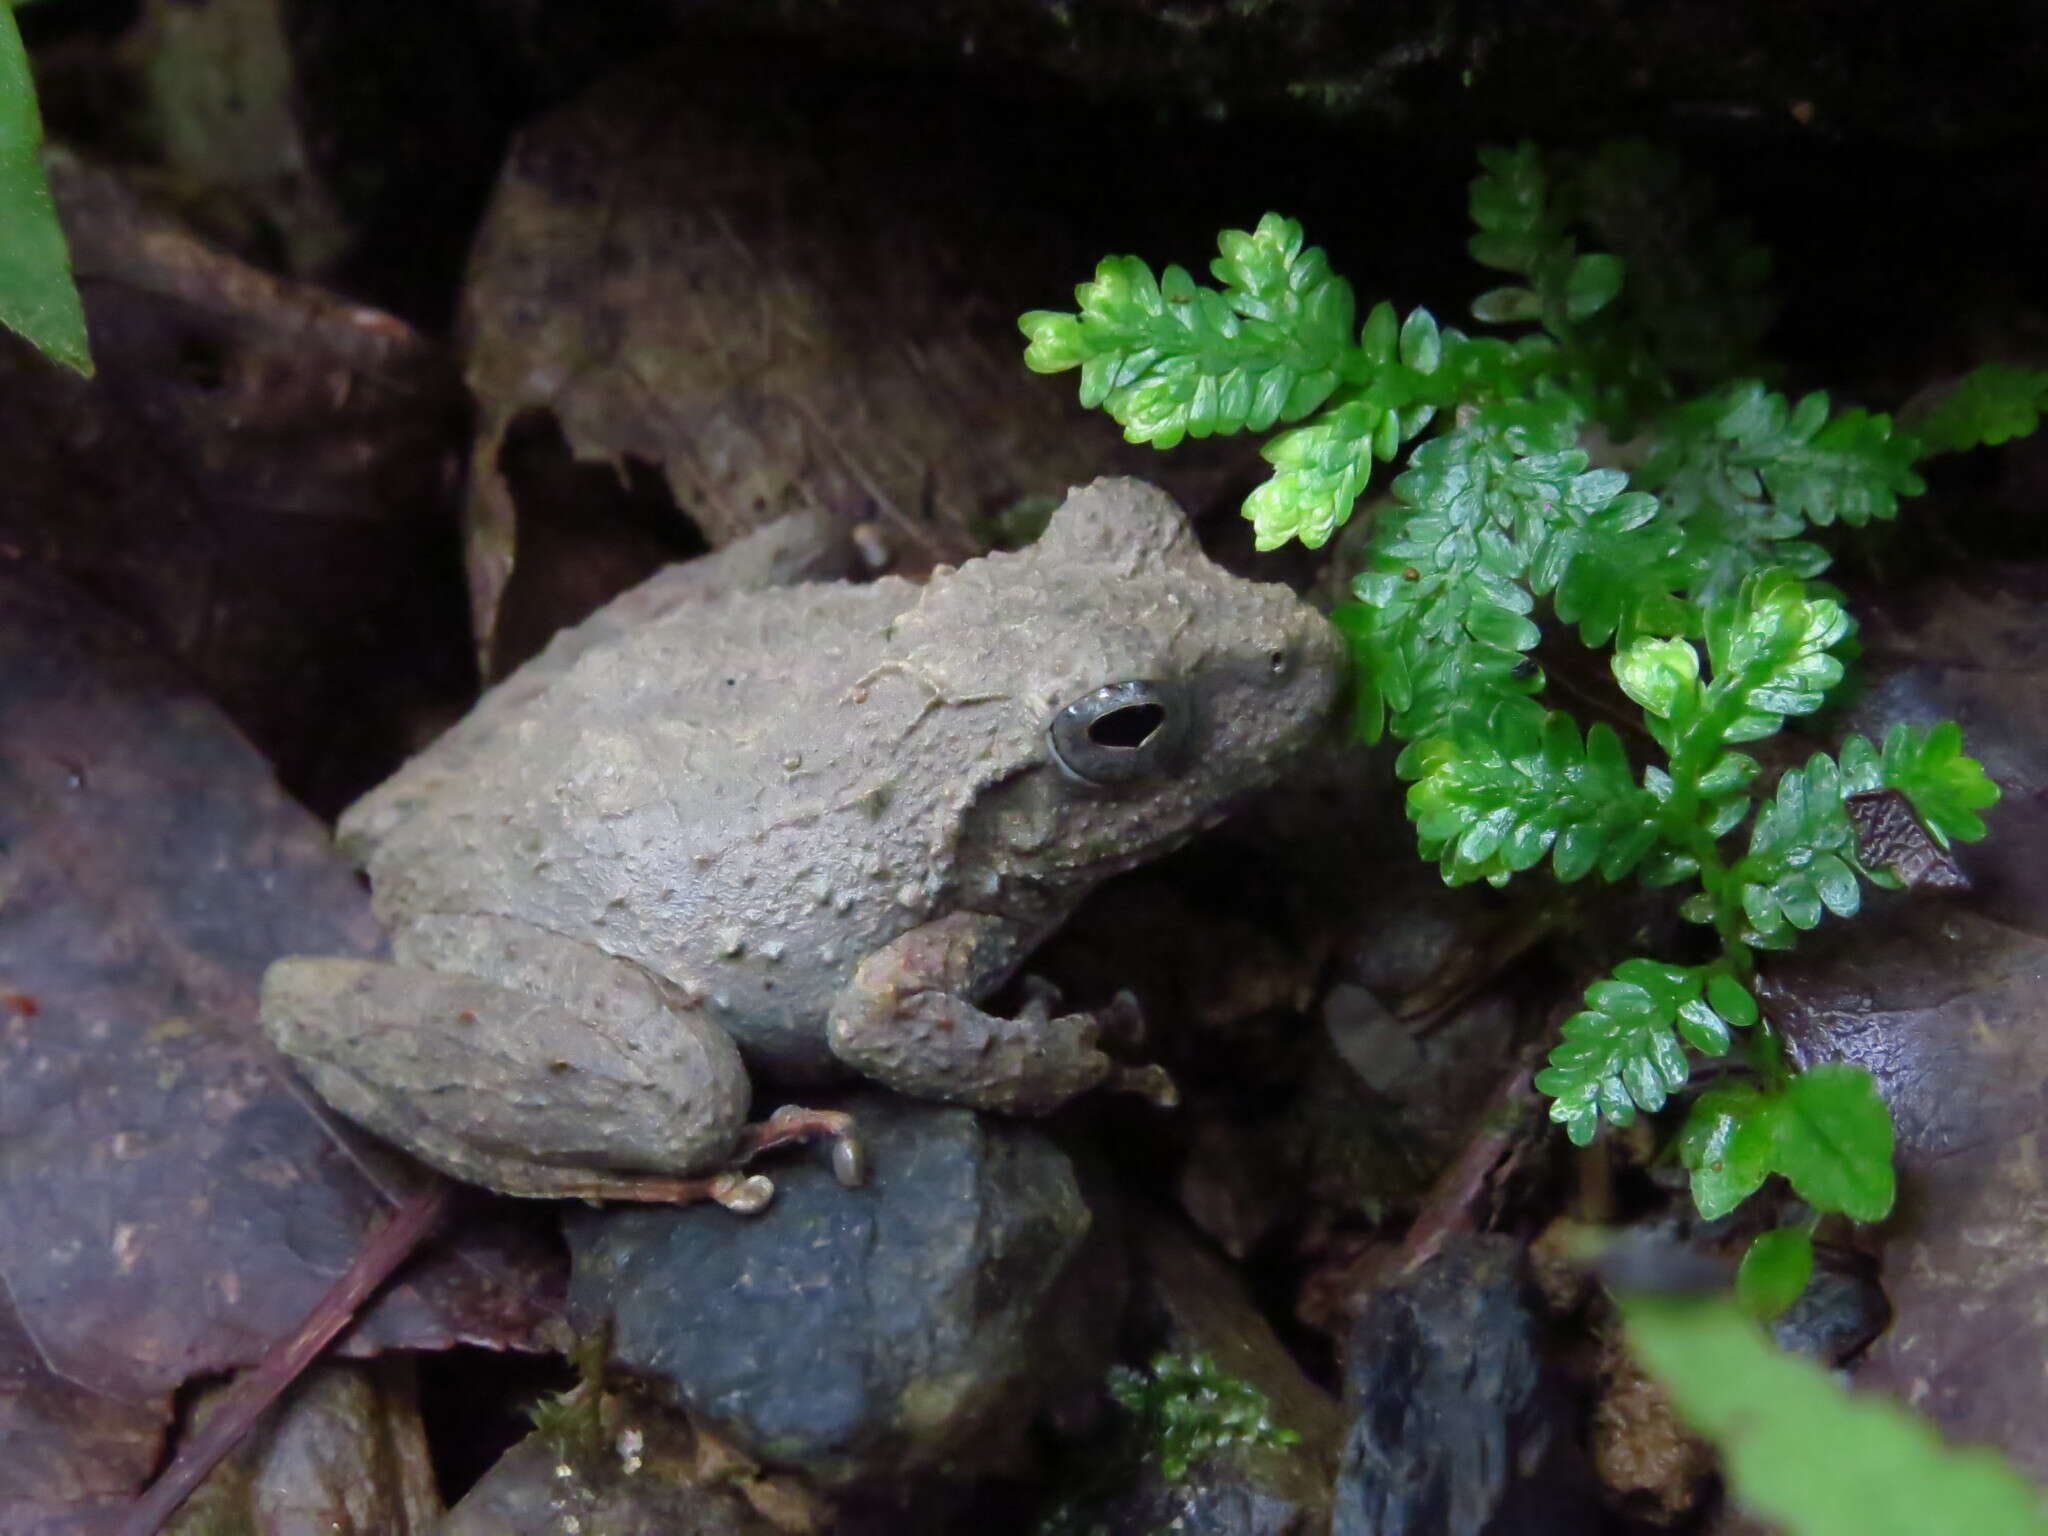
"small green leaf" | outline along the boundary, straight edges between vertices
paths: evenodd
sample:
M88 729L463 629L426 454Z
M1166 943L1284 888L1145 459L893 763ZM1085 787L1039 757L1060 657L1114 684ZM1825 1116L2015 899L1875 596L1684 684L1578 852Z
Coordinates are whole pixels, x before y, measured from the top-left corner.
M1747 788L1760 770L1756 759L1739 752L1723 752L1697 782L1696 788L1702 795L1715 796Z
M1471 312L1476 319L1489 324L1507 324L1537 321L1541 315L1541 302L1531 289L1519 286L1504 286L1484 292L1471 303Z
M1805 765L1782 774L1774 797L1760 808L1752 828L1750 849L1731 871L1742 908L1750 921L1752 941L1771 947L1786 947L1792 929L1808 930L1820 923L1824 910L1850 916L1860 907L1860 889L1852 862L1857 855L1857 833L1843 796L1840 772L1826 754L1815 754Z
M1685 1042L1706 1055L1717 1056L1725 1054L1731 1042L1728 1024L1702 1000L1694 999L1679 1006L1677 1017L1677 1030Z
M1082 405L1103 408L1124 427L1126 439L1168 449L1185 438L1268 428L1276 422L1300 420L1329 398L1352 355L1350 333L1355 306L1348 283L1330 273L1321 249L1304 245L1300 225L1269 213L1252 232L1224 230L1212 270L1225 285L1220 291L1200 286L1182 267L1170 265L1158 276L1139 258L1111 256L1098 263L1094 279L1076 288L1077 314L1033 310L1018 322L1028 340L1026 362L1040 372L1079 367Z
M1442 359L1442 342L1436 322L1427 310L1418 308L1412 312L1401 328L1399 348L1400 361L1415 372L1427 375L1436 371Z
M0 324L24 337L52 360L88 377L93 373L83 312L72 278L66 246L40 158L42 131L28 60L10 6L0 5Z
M1675 717L1696 694L1700 667L1697 650L1682 640L1640 640L1615 656L1611 667L1622 690L1648 713L1666 720Z
M1976 812L1997 802L2001 793L1976 761L1962 755L1961 728L1951 720L1930 727L1900 723L1887 734L1882 756L1882 785L1904 793L1930 834L1945 848L1951 840L1974 841L1984 836L1986 827Z
M1396 361L1396 349L1399 324L1396 312L1391 303L1382 301L1371 310L1362 329L1359 341L1360 349L1371 363L1383 366Z
M1541 254L1543 242L1525 234L1488 232L1483 231L1468 239L1468 253L1480 264L1500 270L1522 272L1529 270Z
M1716 1444L1736 1501L1796 1536L1928 1536L1936 1532L1972 1536L2042 1536L2048 1532L2034 1488L1989 1450L1945 1448L1930 1424L1878 1393L1850 1393L1821 1366L1778 1351L1739 1303L1719 1298L1635 1293L1618 1297L1629 1340L1638 1358L1665 1385L1682 1417Z
M1739 1027L1754 1026L1759 1016L1759 1009L1754 997L1738 980L1724 972L1717 972L1709 976L1706 986L1706 997L1718 1014L1730 1023Z
M1307 548L1318 548L1347 520L1371 473L1375 429L1382 419L1376 406L1354 401L1325 412L1312 423L1274 435L1261 452L1276 472L1248 496L1242 509L1255 528L1255 546L1263 552L1297 538Z
M1843 1213L1858 1221L1877 1222L1889 1213L1896 1193L1893 1167L1894 1133L1889 1112L1867 1069L1844 1063L1818 1065L1794 1077L1784 1090L1774 1138L1774 1162L1801 1197L1818 1210Z
M1811 1277L1814 1265L1814 1252L1810 1234L1802 1227L1784 1227L1762 1233L1751 1243L1738 1269L1735 1286L1737 1299L1758 1319L1767 1322L1777 1317L1803 1293Z
M1681 1161L1691 1174L1691 1193L1702 1219L1713 1220L1732 1211L1760 1186L1772 1171L1775 1103L1752 1083L1732 1083L1711 1088L1694 1101L1678 1143Z
M1043 310L1029 312L1020 317L1019 324L1028 341L1025 359L1027 367L1038 373L1053 373L1080 366L1087 358L1079 320L1072 314Z
M1695 1044L1715 1037L1700 1027L1700 999L1704 983L1703 969L1638 959L1622 962L1614 976L1595 982L1586 989L1587 1008L1565 1020L1548 1064L1534 1079L1538 1091L1554 1099L1551 1118L1567 1125L1575 1142L1589 1140L1601 1116L1620 1126L1632 1122L1636 1108L1655 1112L1687 1079L1690 1067L1673 1031L1683 1018Z
M1584 320L1608 305L1621 290L1625 266L1618 257L1604 253L1579 256L1572 266L1565 287L1565 307L1568 318L1574 321Z

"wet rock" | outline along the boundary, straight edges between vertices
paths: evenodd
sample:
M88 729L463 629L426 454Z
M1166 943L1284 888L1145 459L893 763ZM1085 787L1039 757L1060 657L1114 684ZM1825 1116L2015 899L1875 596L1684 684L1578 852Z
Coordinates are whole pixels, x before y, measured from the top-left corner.
M841 1189L819 1159L775 1166L778 1193L771 1209L751 1219L708 1208L594 1213L571 1220L571 1318L580 1329L613 1328L612 1362L706 1420L748 1454L837 1485L944 1465L952 1472L1003 1453L1050 1394L1101 1376L1124 1293L1123 1258L1095 1233L1069 1158L1033 1127L963 1111L864 1095L851 1101L875 1169L866 1188Z
M409 1362L396 1357L372 1363L332 1363L315 1368L299 1381L261 1427L209 1476L186 1504L174 1527L178 1531L232 1530L254 1536L415 1536L435 1529L443 1514ZM202 1424L225 1400L225 1388L200 1404L197 1417Z
M673 1413L608 1395L592 1413L575 1406L551 1405L550 1423L510 1449L451 1511L436 1536L645 1536L655 1532L713 1536L779 1536L822 1528L822 1511L803 1508L760 1483L743 1463L735 1465ZM759 1505L764 1503L781 1518L770 1518Z
M1816 1255L1816 1269L1802 1293L1773 1323L1773 1335L1781 1350L1805 1355L1829 1367L1838 1367L1858 1356L1889 1324L1892 1312L1881 1285L1855 1258L1821 1250Z
M1480 1536L1582 1533L1599 1528L1598 1503L1587 1476L1570 1455L1566 1403L1544 1370L1533 1290L1524 1274L1519 1246L1504 1237L1454 1238L1418 1271L1377 1292L1362 1309L1346 1361L1344 1402L1352 1421L1336 1484L1333 1536Z
M1306 1375L1257 1308L1238 1274L1191 1233L1160 1216L1140 1217L1135 1242L1139 1322L1167 1355L1207 1361L1264 1400L1263 1418L1292 1441L1288 1445L1241 1438L1196 1457L1176 1477L1145 1444L1117 1446L1130 1457L1121 1465L1107 1457L1095 1468L1095 1484L1109 1491L1070 1502L1067 1528L1142 1536L1158 1531L1239 1536L1292 1536L1329 1529L1330 1487L1345 1427L1338 1405Z
M1848 1061L1870 1069L1891 1110L1897 1134L1898 1203L1885 1228L1885 1288L1897 1316L1859 1370L1859 1382L1904 1396L1958 1441L1989 1441L2037 1478L2048 1473L2048 1385L2039 1366L2048 1341L2039 1280L2048 1257L2048 1216L2040 1197L2041 1144L2048 1127L2040 1086L2048 1064L2048 1041L2039 1026L2042 977L2048 970L2048 943L2006 921L1994 921L1971 907L1908 899L1834 935L1820 934L1771 969L1772 1008L1799 1062Z
M1343 1413L1331 1396L1310 1379L1259 1310L1240 1274L1182 1228L1157 1217L1142 1223L1137 1241L1139 1274L1147 1305L1159 1312L1165 1325L1165 1346L1179 1353L1208 1355L1230 1374L1252 1385L1271 1402L1274 1420L1300 1437L1299 1460L1311 1465L1318 1480L1326 1483L1334 1468L1344 1434Z
M1177 1536L1303 1536L1326 1530L1299 1501L1262 1488L1225 1462L1212 1458L1193 1468L1181 1482L1167 1483L1156 1468L1145 1467L1132 1487L1107 1505L1090 1507L1081 1529L1104 1536L1149 1536L1165 1530Z

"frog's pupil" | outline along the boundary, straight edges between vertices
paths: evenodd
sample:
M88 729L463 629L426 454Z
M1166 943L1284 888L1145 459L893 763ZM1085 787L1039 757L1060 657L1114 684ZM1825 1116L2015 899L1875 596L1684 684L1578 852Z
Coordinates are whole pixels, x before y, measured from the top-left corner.
M1090 723L1089 737L1099 745L1115 748L1135 748L1143 744L1165 720L1165 710L1157 704L1144 704L1114 710Z

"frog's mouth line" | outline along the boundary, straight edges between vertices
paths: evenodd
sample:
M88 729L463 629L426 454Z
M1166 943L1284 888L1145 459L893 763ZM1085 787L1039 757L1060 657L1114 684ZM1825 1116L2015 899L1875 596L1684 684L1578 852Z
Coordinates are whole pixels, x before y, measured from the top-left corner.
M1088 871L1102 879L1107 879L1154 862L1213 830L1251 804L1261 791L1251 789L1232 797L1191 824L1159 837L1141 837L1129 851L1106 857L1095 854L1070 860L1048 858L1043 862L1047 870L1064 874ZM1072 843L1061 843L1061 852L1071 847Z

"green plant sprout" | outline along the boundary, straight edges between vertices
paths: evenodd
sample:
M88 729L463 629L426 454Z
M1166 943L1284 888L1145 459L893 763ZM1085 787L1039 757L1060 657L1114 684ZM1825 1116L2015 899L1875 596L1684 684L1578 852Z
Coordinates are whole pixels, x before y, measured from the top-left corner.
M1113 1365L1105 1378L1109 1393L1128 1416L1117 1430L1097 1443L1068 1476L1068 1491L1046 1507L1033 1527L1034 1536L1108 1536L1109 1526L1101 1517L1103 1503L1129 1488L1144 1463L1153 1463L1166 1485L1179 1486L1205 1457L1240 1446L1282 1449L1300 1444L1300 1433L1273 1423L1268 1397L1249 1383L1226 1372L1209 1355L1160 1352L1142 1369Z
M1878 746L1859 736L1771 779L1746 747L1819 710L1840 678L1853 621L1816 579L1831 559L1809 530L1894 518L1923 458L2031 432L2048 397L2048 372L1990 365L1969 375L1910 429L1814 392L1795 402L1760 383L1753 348L1768 319L1765 255L1684 191L1671 161L1639 145L1614 146L1554 169L1530 145L1484 151L1471 196L1473 258L1512 279L1478 297L1475 317L1519 333L1475 336L1381 302L1358 325L1352 289L1286 217L1220 235L1209 288L1180 268L1111 256L1076 291L1078 311L1025 314L1026 362L1040 373L1079 369L1081 402L1110 412L1130 440L1167 448L1187 437L1280 427L1261 450L1273 472L1244 503L1259 548L1324 544L1347 521L1379 464L1407 459L1375 514L1353 602L1332 614L1355 655L1356 734L1368 743L1391 731L1420 848L1450 883L1503 882L1548 860L1554 877L1690 886L1678 911L1713 936L1712 958L1697 964L1631 957L1591 984L1536 1082L1576 1144L1661 1106L1689 1081L1692 1054L1724 1056L1741 1040L1752 1074L1727 1080L1694 1101L1678 1144L1701 1212L1723 1214L1778 1172L1815 1211L1879 1220L1893 1204L1892 1122L1867 1072L1847 1065L1794 1073L1752 989L1758 955L1859 906L1863 886L1898 887L1902 876L1857 834L1859 795L1902 797L1930 847L1977 839L1997 793L1950 724L1898 724ZM1612 647L1611 673L1642 721L1641 744L1547 704L1535 650L1545 614L1589 647ZM1752 1293L1774 1299L1810 1249L1799 1230L1775 1242ZM1579 249L1588 232L1618 253Z
M1207 1456L1241 1445L1281 1449L1300 1444L1299 1433L1273 1423L1268 1397L1250 1384L1224 1371L1206 1354L1187 1356L1164 1352L1155 1355L1145 1372L1121 1366L1111 1368L1107 1381L1111 1397L1138 1421L1140 1433L1163 1478L1171 1485L1183 1481L1192 1467Z

